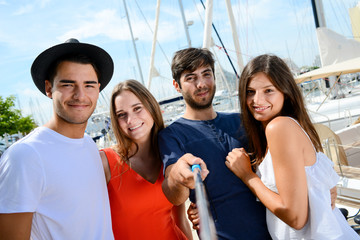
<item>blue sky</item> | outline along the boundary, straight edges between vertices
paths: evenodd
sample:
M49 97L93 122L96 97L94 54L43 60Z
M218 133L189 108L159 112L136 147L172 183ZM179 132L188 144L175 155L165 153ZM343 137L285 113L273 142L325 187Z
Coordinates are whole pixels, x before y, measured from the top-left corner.
M129 78L140 80L139 73L122 0L83 1L77 0L35 0L31 1L19 0L0 0L0 96L5 97L13 94L18 98L17 105L25 115L32 114L40 125L51 117L51 101L41 94L33 84L30 73L31 64L37 55L47 48L73 37L83 42L94 44L104 48L114 58L115 68L113 79L103 92L103 96L99 100L101 105L106 102L115 84ZM264 53L273 53L285 58L291 58L299 67L312 64L318 51L315 29L310 0L232 0L232 4L244 63L252 57ZM158 41L164 52L156 45L155 66L160 75L152 79L151 91L159 101L167 95L175 94L171 86L171 75L169 62L174 52L188 46L179 9L179 0L161 0L158 36ZM147 86L153 35L150 28L154 29L156 0L127 0L126 2L140 60L143 77ZM327 25L331 29L351 39L352 37L348 8L356 6L357 0L323 0ZM183 0L186 20L195 22L189 29L192 46L201 47L203 39L203 30L201 18L205 15L200 0ZM213 21L233 61L237 61L224 0L214 0ZM230 71L230 66L223 51L215 46L214 50L219 59L219 63ZM213 32L214 45L220 45L219 41Z

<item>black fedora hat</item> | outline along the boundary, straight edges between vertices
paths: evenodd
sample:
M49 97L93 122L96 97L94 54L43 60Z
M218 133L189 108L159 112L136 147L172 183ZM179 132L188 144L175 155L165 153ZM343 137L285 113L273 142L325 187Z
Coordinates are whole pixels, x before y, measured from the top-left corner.
M42 93L46 95L45 88L45 81L48 77L48 70L51 65L58 59L64 56L71 54L83 54L89 57L94 63L99 71L99 75L100 91L108 84L112 77L114 68L114 64L112 58L106 51L101 48L91 44L81 43L76 39L71 38L64 43L56 45L42 52L34 61L31 67L31 74L34 82L37 87Z

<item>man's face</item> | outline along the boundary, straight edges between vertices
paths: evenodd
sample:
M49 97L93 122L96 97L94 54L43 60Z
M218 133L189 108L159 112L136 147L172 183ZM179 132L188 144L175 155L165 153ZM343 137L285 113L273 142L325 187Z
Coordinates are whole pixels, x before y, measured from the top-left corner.
M216 86L213 72L210 66L201 66L192 72L188 71L184 71L181 75L180 80L181 88L175 81L174 83L175 87L178 91L182 93L184 99L188 106L194 109L205 109L210 107L212 103L213 98L215 94Z
M60 63L57 68L57 72L52 85L47 79L45 82L47 96L53 99L53 104L55 116L63 121L72 124L86 124L88 119L95 109L99 93L99 88L100 86L96 72L91 64L86 64L76 63L68 61L65 61Z

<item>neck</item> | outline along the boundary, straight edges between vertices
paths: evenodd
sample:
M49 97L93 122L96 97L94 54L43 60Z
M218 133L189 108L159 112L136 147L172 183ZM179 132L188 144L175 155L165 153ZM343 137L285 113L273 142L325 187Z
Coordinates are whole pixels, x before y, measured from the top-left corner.
M132 157L136 157L141 159L154 158L155 155L153 149L151 147L151 142L150 137L149 139L143 142L138 142L137 144L138 146L138 150L137 153ZM135 146L134 144L133 150L135 151Z
M212 104L209 108L203 109L194 109L187 105L186 104L186 109L184 114L183 117L190 120L211 120L215 118L216 118L217 115L215 111L212 106Z
M75 124L66 122L60 119L53 117L50 121L45 124L44 126L60 134L69 138L77 139L85 137L84 136L85 131L87 124L88 123L79 124Z

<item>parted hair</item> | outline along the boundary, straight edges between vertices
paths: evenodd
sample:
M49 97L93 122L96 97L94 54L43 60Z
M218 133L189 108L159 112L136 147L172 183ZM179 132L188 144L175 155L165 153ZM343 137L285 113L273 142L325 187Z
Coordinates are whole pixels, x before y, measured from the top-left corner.
M151 146L154 152L156 157L159 158L159 152L158 147L157 136L159 131L164 128L164 124L159 104L154 97L146 87L139 82L133 79L129 79L116 85L113 90L111 97L110 115L112 127L117 143L113 148L119 154L123 160L127 162L130 157L137 153L136 152L130 156L130 148L135 144L136 148L138 148L137 144L129 137L124 133L119 124L116 112L115 99L124 91L130 91L138 98L154 120L154 124L151 131Z
M251 113L247 105L247 88L254 75L261 72L267 76L277 90L278 89L284 96L284 102L283 107L280 113L281 116L288 116L296 119L309 136L317 151L322 151L321 141L314 127L306 110L304 100L301 92L295 81L290 69L282 59L274 55L266 54L253 58L245 67L239 79L239 98L243 123L246 130L249 141L249 151L253 151L255 154L255 166L259 165L266 153L267 142L264 129L260 121L256 120Z
M187 48L178 51L174 54L171 65L172 75L174 80L178 83L181 89L180 79L181 75L184 71L188 71L192 72L196 70L196 69L200 67L209 65L215 74L214 67L214 60L213 55L208 49L202 48Z

